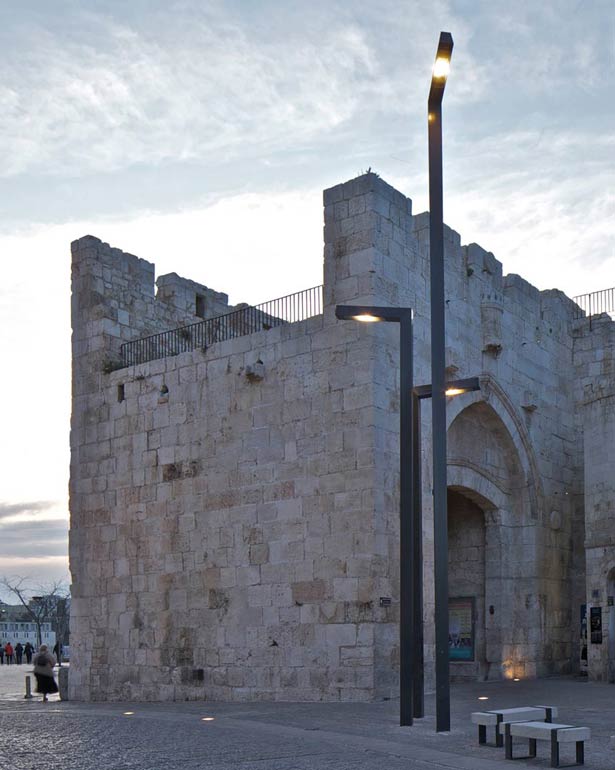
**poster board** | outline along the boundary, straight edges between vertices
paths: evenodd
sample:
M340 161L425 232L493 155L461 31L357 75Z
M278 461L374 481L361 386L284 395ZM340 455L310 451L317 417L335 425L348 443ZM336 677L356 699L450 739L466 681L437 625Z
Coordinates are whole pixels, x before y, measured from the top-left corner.
M602 644L602 606L590 607L590 640L592 644Z
M475 629L474 625L475 609L475 597L450 597L449 602L449 661L475 661Z
M588 671L588 656L587 652L588 634L587 611L587 605L583 603L580 607L580 672L586 674Z

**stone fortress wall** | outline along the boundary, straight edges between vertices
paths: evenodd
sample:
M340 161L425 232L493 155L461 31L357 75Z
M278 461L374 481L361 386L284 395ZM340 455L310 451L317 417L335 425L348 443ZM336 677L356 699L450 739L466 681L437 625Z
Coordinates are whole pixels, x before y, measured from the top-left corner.
M584 498L587 589L586 601L588 629L588 662L589 674L593 679L615 682L615 422L615 324L606 314L592 319L592 328L589 332L587 322L580 327L575 344L575 359L578 382L581 427L583 432L585 493ZM592 633L591 618L594 612L600 628Z
M71 697L81 699L365 700L395 696L398 684L398 337L395 325L336 321L335 303L413 306L416 384L429 383L429 215L412 216L411 201L372 173L325 191L324 314L222 342L201 349L109 372L122 342L196 321L196 309L210 317L229 311L227 296L174 275L158 278L158 294L154 296L154 265L86 236L73 244L73 389L70 558L73 579ZM578 611L584 599L583 455L577 346L587 338L573 319L575 305L559 291L540 292L516 275L503 276L501 263L477 245L462 246L459 235L446 227L447 366L450 378L480 375L482 391L448 401L451 596L474 596L477 652L473 661L453 663L452 674L464 678L530 677L577 670L579 663ZM431 446L429 408L424 405L422 425L427 685L432 684L433 634L433 522L430 485ZM391 607L379 606L382 596L392 597Z

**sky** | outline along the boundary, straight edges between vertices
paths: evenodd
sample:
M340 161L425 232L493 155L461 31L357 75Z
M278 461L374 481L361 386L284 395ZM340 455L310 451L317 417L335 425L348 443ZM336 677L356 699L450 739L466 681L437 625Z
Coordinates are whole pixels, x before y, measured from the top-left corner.
M462 243L478 242L503 262L505 273L518 273L541 289L560 288L571 296L615 285L615 4L610 0L381 0L311 1L275 0L103 0L0 2L0 348L4 409L0 447L0 575L26 575L34 585L68 577L67 554L70 392L70 241L89 233L155 263L157 276L172 271L229 294L231 303L264 301L322 283L322 190L371 169L413 199L415 214L428 208L426 101L439 31L451 31L456 44L444 102L445 221L461 234Z

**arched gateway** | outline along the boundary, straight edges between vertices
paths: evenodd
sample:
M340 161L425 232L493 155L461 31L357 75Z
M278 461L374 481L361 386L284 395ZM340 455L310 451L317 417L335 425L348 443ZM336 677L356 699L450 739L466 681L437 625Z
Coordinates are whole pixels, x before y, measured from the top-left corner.
M532 463L526 452L526 446L502 400L493 397L494 390L492 382L488 390L489 402L476 395L471 402L460 403L452 417L448 433L449 608L451 677L464 679L536 676L545 628L545 608L541 599L537 541L537 512L535 503L540 494L533 484Z

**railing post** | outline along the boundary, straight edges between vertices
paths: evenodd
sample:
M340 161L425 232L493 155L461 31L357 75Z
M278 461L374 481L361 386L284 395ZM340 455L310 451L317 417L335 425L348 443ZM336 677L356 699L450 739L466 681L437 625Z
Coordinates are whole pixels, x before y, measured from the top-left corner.
M589 303L589 329L591 332L592 328L592 315L591 311L592 303L592 296L590 293L588 298L589 300L588 305Z

